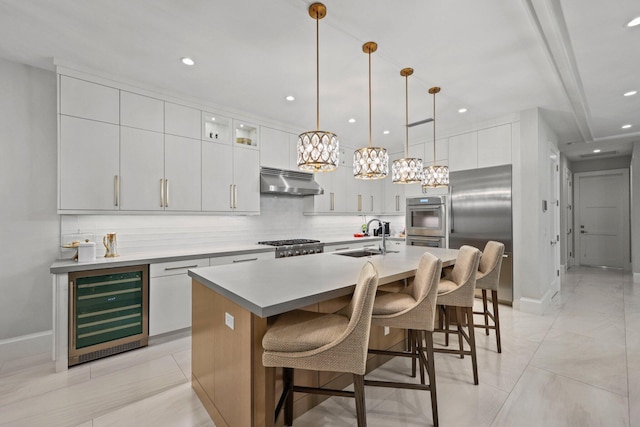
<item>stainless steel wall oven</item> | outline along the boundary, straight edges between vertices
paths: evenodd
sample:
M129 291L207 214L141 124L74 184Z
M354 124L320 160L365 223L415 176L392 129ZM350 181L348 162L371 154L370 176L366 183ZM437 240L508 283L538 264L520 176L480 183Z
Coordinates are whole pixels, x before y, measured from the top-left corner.
M446 247L447 229L447 215L446 196L422 196L424 197L407 198L406 203L406 240L408 245L436 247Z
M69 273L69 356L68 365L71 366L148 345L148 305L149 283L148 265L134 266L75 272Z

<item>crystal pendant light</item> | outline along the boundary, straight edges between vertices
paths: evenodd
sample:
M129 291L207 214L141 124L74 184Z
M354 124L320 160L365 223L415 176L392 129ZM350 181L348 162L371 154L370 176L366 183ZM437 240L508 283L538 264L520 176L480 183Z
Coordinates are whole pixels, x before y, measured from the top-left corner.
M408 133L409 129L408 122L408 76L413 74L413 68L405 68L400 71L401 76L405 77L406 107L406 135L405 158L394 160L392 167L392 182L396 184L408 184L421 183L423 176L423 166L422 159L418 158L408 158Z
M327 12L326 7L321 3L312 3L309 8L309 15L316 20L316 56L317 74L316 78L317 100L316 130L302 133L298 136L297 151L297 165L300 170L311 172L327 172L337 170L339 159L339 143L338 136L334 133L320 130L319 111L319 20L325 17Z
M377 44L374 42L367 42L362 46L363 52L368 53L369 65L369 143L368 147L358 149L354 152L353 167L353 174L356 179L372 180L385 178L388 174L388 156L386 148L376 147L372 147L371 93L371 54L377 50Z
M435 100L436 94L440 92L441 88L439 87L431 87L428 92L433 95L433 165L425 168L422 184L423 189L446 187L449 185L449 171L448 166L438 165L436 161L436 115Z

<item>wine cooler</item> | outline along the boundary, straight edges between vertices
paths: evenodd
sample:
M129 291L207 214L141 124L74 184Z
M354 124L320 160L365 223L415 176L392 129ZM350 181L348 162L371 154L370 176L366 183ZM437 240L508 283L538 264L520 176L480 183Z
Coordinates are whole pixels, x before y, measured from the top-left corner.
M76 272L69 273L69 356L68 365L71 366L148 345L148 306L149 282L148 265L135 266Z

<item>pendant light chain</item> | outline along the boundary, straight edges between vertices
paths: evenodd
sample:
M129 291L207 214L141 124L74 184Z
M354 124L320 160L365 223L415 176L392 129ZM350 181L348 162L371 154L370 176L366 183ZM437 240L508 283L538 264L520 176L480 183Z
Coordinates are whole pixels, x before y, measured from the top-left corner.
M369 48L368 55L368 63L369 67L368 76L369 103L369 146L371 149L372 143L372 95L371 90L372 92L371 79L371 51Z
M408 75L410 74L406 74L405 77L405 109L406 114L405 115L405 121L406 125L405 126L406 134L405 153L405 157L408 157L408 136L409 132L408 121Z
M436 164L436 107L436 102L435 100L437 91L436 93L434 90L433 97L433 145L434 143L433 152L433 166L437 165Z
M316 11L316 71L316 129L318 132L320 129L320 117L319 110L320 112L319 93L319 81L320 77L319 64L319 22L318 11Z

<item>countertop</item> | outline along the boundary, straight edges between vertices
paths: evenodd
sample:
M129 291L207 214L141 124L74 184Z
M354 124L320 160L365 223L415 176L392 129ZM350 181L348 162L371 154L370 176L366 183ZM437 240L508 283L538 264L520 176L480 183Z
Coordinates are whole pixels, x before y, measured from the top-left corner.
M178 261L193 259L266 252L275 252L275 248L268 246L251 243L224 244L182 249L180 248L175 249L150 251L139 253L125 254L112 258L107 258L97 255L95 261L81 263L68 259L58 259L50 266L50 274L58 274L79 271L128 266L143 264ZM380 237L370 237L357 238L350 236L329 236L331 237L315 238L326 244L341 244L380 240ZM404 238L394 237L387 237L391 240L404 240ZM102 251L102 246L98 245L96 249L99 255Z
M398 246L398 253L359 258L354 258L330 253L270 260L257 263L249 263L198 268L189 270L189 276L206 286L260 317L268 317L340 296L346 295L352 292L362 267L367 261L371 261L378 270L380 285L413 276L423 253L428 251L442 259L444 266L451 265L455 262L458 250L408 246Z

